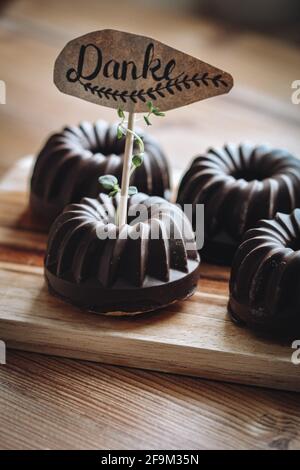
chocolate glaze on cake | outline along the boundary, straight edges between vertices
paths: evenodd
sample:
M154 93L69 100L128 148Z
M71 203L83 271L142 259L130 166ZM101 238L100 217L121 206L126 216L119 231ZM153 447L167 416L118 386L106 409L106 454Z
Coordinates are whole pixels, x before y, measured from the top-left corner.
M261 220L256 227L247 231L235 255L231 272L230 287L230 297L228 308L233 318L243 322L253 327L274 330L291 331L300 333L300 293L299 289L300 271L300 209L296 209L290 214L277 213L273 220Z
M120 229L116 227L114 220L119 198L112 199L101 193L98 199L85 198L78 204L70 204L59 216L51 227L45 261L45 276L51 292L69 302L89 311L121 315L126 314L134 314L157 309L189 296L195 291L199 274L199 258L191 225L181 209L161 198L138 193L129 199L128 223ZM108 236L101 237L105 230ZM139 222L135 217L140 214Z
M239 145L226 145L222 148L211 148L204 154L194 159L190 167L183 177L180 185L177 199L180 204L204 204L205 218L205 243L201 253L204 259L221 264L230 264L237 247L245 231L254 226L259 219L273 217L277 211L288 213L300 204L300 161L285 150L273 149L263 145L257 146L246 144Z
M116 133L116 125L110 125L103 121L99 121L94 124L83 122L78 126L69 126L50 137L38 155L31 179L31 186L30 205L33 212L45 225L49 225L67 204L80 201L84 197L97 197L100 189L98 178L106 174L114 174L121 182L123 154L125 146L125 138L118 140ZM131 184L137 186L139 191L168 198L170 191L170 180L167 160L158 143L151 137L138 130L138 134L143 138L145 149L143 165L136 169L131 179Z

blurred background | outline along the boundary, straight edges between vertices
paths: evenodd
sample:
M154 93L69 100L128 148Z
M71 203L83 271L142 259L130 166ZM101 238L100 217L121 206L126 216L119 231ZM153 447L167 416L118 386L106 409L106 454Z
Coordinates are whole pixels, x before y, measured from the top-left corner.
M96 29L113 28L151 36L227 71L234 76L235 86L230 94L200 102L168 113L166 118L156 120L150 131L161 141L177 174L185 167L192 157L210 146L219 145L229 141L250 141L284 147L300 156L299 128L300 120L300 105L291 104L292 81L300 78L300 15L299 0L122 0L53 0L49 1L35 0L0 1L0 80L6 81L7 93L7 103L0 106L0 175L6 172L13 163L25 155L36 153L49 133L59 129L66 124L76 124L81 120L93 120L100 118L114 121L117 112L58 93L52 81L54 60L68 40Z

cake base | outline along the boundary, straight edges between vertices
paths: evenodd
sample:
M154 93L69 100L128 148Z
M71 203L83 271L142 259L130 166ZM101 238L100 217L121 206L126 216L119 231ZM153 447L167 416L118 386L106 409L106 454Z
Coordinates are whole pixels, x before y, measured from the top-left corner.
M72 281L58 277L52 273L49 269L45 268L45 276L49 291L53 295L86 311L114 316L137 315L143 313L157 310L167 306L177 301L186 299L192 295L196 289L199 276L200 266L197 261L188 260L189 272L187 273L171 270L169 281L164 282L148 277L143 287L133 287L124 283L119 282L110 288L101 287L98 282L87 281L80 284L77 284Z

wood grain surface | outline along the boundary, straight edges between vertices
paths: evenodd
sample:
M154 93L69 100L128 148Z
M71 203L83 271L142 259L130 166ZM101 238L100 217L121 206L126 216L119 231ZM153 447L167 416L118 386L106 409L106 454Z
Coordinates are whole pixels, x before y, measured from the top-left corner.
M221 145L226 141L249 140L283 146L300 156L299 127L299 108L290 103L291 82L298 78L300 62L299 49L276 39L257 35L247 31L235 31L197 16L155 9L144 4L133 6L131 1L107 2L72 0L72 9L68 0L41 2L34 0L10 1L0 17L0 51L1 77L7 84L7 105L0 108L0 128L1 138L0 173L9 175L9 168L22 156L36 151L50 132L83 119L92 120L100 117L113 121L116 113L109 110L99 112L98 107L61 95L52 85L52 69L55 57L67 41L88 31L110 27L152 36L230 72L235 78L236 86L230 95L210 100L168 113L168 118L155 124L150 131L161 141L172 161L174 171L179 174L193 156L211 145ZM204 449L208 448L243 449L247 448L294 449L300 448L300 394L275 391L118 367L28 353L8 351L7 366L0 366L0 448L37 449L73 448L126 449L133 448ZM22 265L29 276L37 276L41 269L42 250L45 242L44 234L35 231L35 240L25 238L32 223L23 212L24 177L5 178L5 195L1 192L1 204L6 206L0 238L6 249L0 248L2 261L12 274L14 265ZM16 229L12 225L18 207L20 211L18 229L27 248L16 248L19 238L13 238ZM218 271L221 281L215 295L225 296L223 280L228 274ZM28 171L29 159L21 161L20 168Z
M299 433L300 414L299 409L299 395L286 392L270 392L252 387L234 386L166 374L120 368L66 359L57 359L36 354L8 353L8 367L0 369L1 377L0 407L1 411L1 448L102 449L208 449L212 448L239 449L251 448L262 449L298 449L300 440Z

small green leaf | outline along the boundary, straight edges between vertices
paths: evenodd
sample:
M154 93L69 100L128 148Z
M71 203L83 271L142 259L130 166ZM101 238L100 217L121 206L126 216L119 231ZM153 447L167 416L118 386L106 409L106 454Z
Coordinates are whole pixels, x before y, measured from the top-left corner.
M152 125L151 124L151 123L148 117L144 115L145 116L143 116L145 121L148 126Z
M122 139L123 135L123 132L120 126L118 126L117 129L117 139L120 139L118 140Z
M132 157L132 163L136 168L142 165L143 161L143 156L141 154L137 154Z
M129 186L128 190L128 194L129 196L133 196L133 195L137 194L138 191L136 187L134 186Z
M153 109L153 105L151 101L148 101L147 104L147 108L148 108L151 113Z
M118 183L118 181L116 177L112 175L104 175L100 177L99 178L98 180L99 182L105 190L113 190Z
M165 115L165 113L158 110L157 110L153 111L153 112L155 116L159 116L164 117Z
M125 116L124 112L122 108L118 108L117 113L119 117L119 118L124 119L125 117Z

